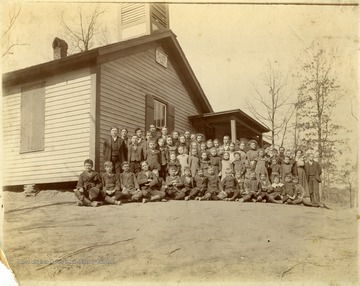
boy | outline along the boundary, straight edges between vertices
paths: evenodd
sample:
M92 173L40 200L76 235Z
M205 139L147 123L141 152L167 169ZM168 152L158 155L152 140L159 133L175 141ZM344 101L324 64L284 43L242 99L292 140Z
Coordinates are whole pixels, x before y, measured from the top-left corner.
M141 145L137 143L138 139L137 135L133 135L131 138L131 141L129 146L128 147L128 160L130 164L130 172L137 174L141 170L140 163L143 159L144 155L143 149Z
M179 162L181 170L179 175L184 174L184 168L189 165L189 157L186 153L183 146L179 146L178 149L178 154L177 158Z
M208 179L204 174L202 169L200 167L197 171L197 173L194 178L194 187L191 191L189 195L185 197L185 201L190 200L195 198L195 200L201 200L201 199L205 194L206 190L207 192Z
M280 174L282 179L282 183L286 182L285 181L285 178L287 175L292 173L293 165L290 161L290 157L286 155L285 156L280 168Z
M207 189L205 193L205 195L199 200L218 200L218 198L217 196L220 192L220 187L219 189L220 181L217 171L216 173L216 169L217 170L214 166L210 165L208 169L208 177L207 175L208 181Z
M296 189L294 183L292 182L292 178L291 174L287 174L285 177L285 182L283 187L284 189L282 201L286 204L293 204L296 198Z
M170 169L172 167L174 167L176 171L177 172L175 173L179 175L181 168L181 166L178 159L176 157L176 153L174 152L170 152L169 156L169 160L167 164L168 172L169 175Z
M221 180L220 187L221 191L222 191L226 193L226 198L223 198L223 200L232 201L239 197L240 192L238 188L238 183L234 176L232 171L231 168L227 168L226 171L226 177Z
M240 152L235 152L234 155L234 160L231 164L233 171L235 174L239 172L241 175L242 177L245 173L245 167L244 162L241 161L241 157Z
M161 169L160 162L160 151L155 149L156 145L155 141L151 141L153 140L149 141L149 150L147 150L145 157L146 160L148 164L150 170L156 169L159 170Z
M160 166L159 173L160 177L164 180L166 180L167 172L167 163L169 159L168 156L168 149L166 145L165 147L165 142L163 138L159 138L158 141L158 149L160 153Z
M236 172L235 175L235 179L236 179L238 183L239 193L240 193L239 198L235 199L235 201L242 202L246 202L251 201L252 197L248 195L250 194L249 193L246 189L245 191L244 181L245 182L244 178L240 172Z
M281 204L283 203L282 199L282 195L284 191L283 186L283 185L280 181L279 177L277 176L274 177L274 181L272 184L268 189L266 197L267 197L267 201L274 203Z
M208 175L208 168L210 164L210 160L209 159L206 151L202 151L201 155L199 156L201 156L199 161L200 167L203 171L205 177L206 176Z
M266 202L267 200L267 192L270 185L269 181L268 181L266 176L263 172L262 174L261 172L260 177L257 196L256 202Z
M181 179L177 174L177 168L174 166L170 166L169 169L169 175L166 179L165 187L164 187L167 197L171 199L180 200L185 198L185 193L181 190L184 185Z
M198 153L196 148L192 148L191 151L189 158L189 165L191 172L192 177L196 177L195 176L200 165L199 164L200 161L198 157Z
M120 199L124 197L124 196L121 192L121 187L120 178L112 172L113 167L113 163L109 161L104 162L104 167L106 172L102 174L101 178L102 180L103 192L103 196L105 196L104 201L109 204L118 205L122 204L121 203Z
M210 154L209 158L210 162L209 162L210 164L213 168L214 173L218 176L221 175L221 158L217 153L217 151L215 147L211 147L213 148L210 148Z
M250 148L246 153L247 159L251 167L251 168L255 170L256 161L255 160L258 155L257 148L257 141L256 141L252 139L252 140L249 141L248 144Z
M138 183L140 188L142 192L142 202L145 203L150 200L151 201L157 201L162 199L165 197L165 193L158 190L154 189L155 186L158 186L159 180L158 182L158 177L154 175L155 168L153 172L149 171L148 163L144 160L141 164L141 167L142 171L138 173L137 178Z
M194 186L194 181L192 176L191 175L191 171L189 166L185 166L187 167L184 167L184 172L182 177L181 175L181 179L183 184L183 189L181 190L184 195L183 194L183 198L181 194L180 198L184 200L185 196L189 195Z
M75 195L79 200L77 203L78 206L88 206L97 207L103 199L103 196L100 191L101 187L101 181L100 177L97 172L93 171L93 161L90 159L86 159L84 162L84 170L79 176L78 182L75 191L74 189Z
M291 203L296 204L301 204L301 203L306 206L312 206L310 199L304 197L305 193L304 187L300 184L299 183L299 178L296 176L293 177L293 182L295 186L295 192L296 196L294 201Z
M276 157L272 157L272 163L270 167L271 172L270 173L270 179L272 184L274 182L274 178L275 176L279 177L280 175L280 171L281 169L279 163L278 165L278 161Z
M126 161L122 163L122 167L123 171L120 175L120 180L122 188L122 192L126 197L129 201L135 202L139 202L142 198L142 193L139 189L139 186L135 176L134 173L130 172L130 167L129 163Z

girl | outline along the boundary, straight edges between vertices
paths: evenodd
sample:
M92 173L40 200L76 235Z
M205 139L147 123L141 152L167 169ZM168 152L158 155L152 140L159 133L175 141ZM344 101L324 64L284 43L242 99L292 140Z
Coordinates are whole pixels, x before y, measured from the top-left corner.
M171 152L175 153L175 156L177 156L177 147L178 146L174 145L173 140L171 136L167 136L166 141L166 145L168 149L169 155L168 153L168 158Z
M180 175L184 174L184 168L189 166L189 156L183 151L185 151L183 146L179 146L178 149L178 154L177 158L179 162L181 167L181 171L179 175L182 176Z
M257 176L258 180L260 180L260 174L264 174L266 176L266 180L269 181L267 168L268 166L268 160L265 156L265 154L264 149L259 149L258 151L258 155L255 159L256 163L255 172Z
M201 154L201 158L199 162L200 166L200 167L203 171L204 176L208 176L208 170L210 163L210 161L207 155L207 152L205 151L204 150Z
M222 179L226 177L226 172L225 170L229 168L230 170L231 168L231 163L229 159L230 159L230 156L228 152L224 152L223 155L221 163L221 177Z

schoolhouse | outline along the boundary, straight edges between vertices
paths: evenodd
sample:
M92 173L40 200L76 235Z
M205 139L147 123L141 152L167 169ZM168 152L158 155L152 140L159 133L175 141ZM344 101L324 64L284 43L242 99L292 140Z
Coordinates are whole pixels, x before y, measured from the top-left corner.
M119 42L73 55L67 56L67 44L56 37L53 43L54 60L41 64L3 74L3 108L2 112L3 126L3 186L10 186L70 182L76 181L83 168L83 160L89 158L94 159L96 171L102 170L102 146L111 126L127 127L131 134L138 126L146 131L151 123L160 128L165 125L170 130L201 132L210 138L220 138L227 133L233 138L254 138L262 143L262 133L269 132L267 128L238 109L224 112L214 112L179 44L175 34L170 30L167 4L157 3L122 3L120 21L121 25Z

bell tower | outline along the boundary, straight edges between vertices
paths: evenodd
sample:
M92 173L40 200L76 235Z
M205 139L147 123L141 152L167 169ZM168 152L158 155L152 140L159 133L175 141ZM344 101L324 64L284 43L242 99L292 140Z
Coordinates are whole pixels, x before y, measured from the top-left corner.
M150 35L159 31L169 30L169 13L168 4L164 3L121 3L118 13L119 21L119 31L118 33L119 41L121 41L146 35Z

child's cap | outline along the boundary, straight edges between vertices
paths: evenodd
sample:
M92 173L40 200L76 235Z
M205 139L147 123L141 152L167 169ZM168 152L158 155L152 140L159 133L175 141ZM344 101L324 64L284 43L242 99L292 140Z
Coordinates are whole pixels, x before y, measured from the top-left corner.
M255 143L257 146L258 142L256 140L252 139L250 141L249 139L248 145L252 145L250 144Z
M86 164L91 164L89 165L94 166L93 161L90 159L86 159L84 162L84 166Z
M126 165L129 165L129 162L128 161L124 161L121 165L122 167Z
M183 169L184 171L187 170L191 171L190 167L189 166L185 166Z

